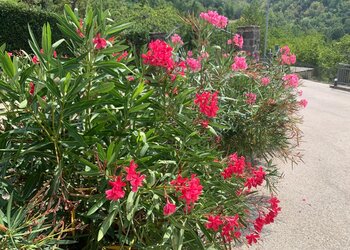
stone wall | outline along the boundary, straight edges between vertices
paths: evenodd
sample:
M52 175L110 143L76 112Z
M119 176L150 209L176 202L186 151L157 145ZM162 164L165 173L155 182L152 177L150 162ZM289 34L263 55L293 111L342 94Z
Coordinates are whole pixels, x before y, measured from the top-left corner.
M260 27L258 26L240 26L242 27L238 27L237 32L243 36L244 42L242 50L249 52L252 55L257 59L259 59L259 55L260 35Z

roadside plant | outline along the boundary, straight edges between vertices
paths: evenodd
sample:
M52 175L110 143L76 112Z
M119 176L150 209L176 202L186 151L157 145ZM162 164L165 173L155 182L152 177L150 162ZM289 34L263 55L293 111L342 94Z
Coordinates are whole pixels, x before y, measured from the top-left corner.
M200 33L196 49L191 52L184 50L180 34L167 41L157 40L149 42L141 56L122 44L123 30L131 25L113 22L107 12L88 10L85 17L78 16L66 5L64 15L58 18L58 25L65 38L52 43L50 24L44 25L40 44L29 28L31 52L9 55L2 45L0 53L0 97L3 105L0 141L0 179L1 183L0 213L7 207L7 218L0 220L0 243L12 248L63 248L97 249L105 247L131 247L137 249L229 249L236 244L251 244L256 243L264 226L272 223L280 211L279 202L273 193L256 201L255 197L262 186L269 185L278 174L268 156L276 154L290 157L289 135L297 131L298 117L296 113L307 102L298 100L293 77L287 74L287 65L266 66L256 62L242 51L226 51L205 41L211 30L225 26L228 20L214 12L203 13L198 28ZM61 55L59 47L64 42L70 49L70 55ZM242 38L237 36L237 47L241 47ZM13 227L12 207L16 223Z

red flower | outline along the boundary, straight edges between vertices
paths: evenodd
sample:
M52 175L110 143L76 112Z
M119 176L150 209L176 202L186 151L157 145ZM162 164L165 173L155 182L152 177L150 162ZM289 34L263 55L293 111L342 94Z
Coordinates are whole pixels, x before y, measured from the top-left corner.
M53 57L56 58L57 58L57 52L55 50L53 53Z
M117 61L118 62L119 62L128 56L128 52L126 51L125 51L116 59Z
M246 235L246 239L247 239L249 245L252 245L253 243L257 243L257 239L261 238L260 237L259 234L257 234L251 233L253 234Z
M254 227L256 231L260 233L262 230L265 223L265 220L263 218L259 217L255 220L254 225Z
M116 180L114 182L110 181L109 184L112 188L113 189L107 190L105 191L106 195L106 198L109 200L117 200L122 198L125 196L125 192L123 189L124 186L126 186L126 183L122 181L121 176L118 176Z
M148 46L149 48L148 52L146 54L142 54L143 62L145 64L166 68L167 70L171 70L174 68L174 64L175 64L172 58L172 54L173 48L165 42L161 40L157 39L157 40L150 42Z
M163 214L166 216L173 214L176 210L176 205L170 202L169 201L168 199L167 202L163 209Z
M174 186L176 191L180 191L181 193L181 197L180 195L179 199L185 201L186 205L186 211L188 212L194 204L199 198L199 197L202 193L203 186L200 183L200 179L195 176L197 175L193 174L192 174L190 179L181 177L181 175L178 175L177 179L174 180L169 183Z
M228 242L232 241L233 237L238 238L242 235L240 233L237 229L239 228L239 222L238 224L239 217L237 214L236 215L232 217L233 216L226 217L224 223L221 234L226 242Z
M230 163L229 163L227 168L225 168L223 172L221 174L224 178L225 179L231 178L234 173L237 177L242 175L243 174L246 163L245 162L245 157L242 156L240 157L237 156L237 153L233 154L232 153L229 157Z
M35 86L33 82L30 82L29 87L30 85L29 94L33 96L35 91Z
M206 91L200 94L196 94L196 98L194 101L194 102L198 107L199 105L200 112L210 118L215 117L219 108L217 107L218 97L217 99L218 92L214 92L212 95L210 92Z
M37 56L35 54L32 59L32 62L35 64L39 64L40 62Z
M207 229L211 229L216 232L217 230L218 232L219 228L223 223L220 217L220 215L216 215L216 216L209 215L208 220L208 221L205 225L205 226Z
M99 32L93 40L93 44L94 43L96 49L102 49L106 48L107 44L106 39L100 37L100 36Z

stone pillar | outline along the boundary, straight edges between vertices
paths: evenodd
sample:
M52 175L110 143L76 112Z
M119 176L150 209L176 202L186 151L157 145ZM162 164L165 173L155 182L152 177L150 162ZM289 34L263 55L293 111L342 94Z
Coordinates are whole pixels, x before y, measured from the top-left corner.
M242 27L238 27L237 32L243 36L244 41L242 50L246 51L257 59L259 59L259 55L260 35L260 27L258 26L240 26Z

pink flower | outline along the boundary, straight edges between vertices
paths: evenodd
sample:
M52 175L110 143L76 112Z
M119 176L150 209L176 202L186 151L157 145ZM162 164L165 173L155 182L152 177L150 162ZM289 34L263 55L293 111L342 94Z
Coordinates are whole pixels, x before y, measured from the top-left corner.
M217 105L218 98L217 100L217 98L218 92L214 92L212 95L210 92L206 91L200 94L196 94L196 98L194 101L194 102L199 108L200 112L207 116L207 117L212 118L216 116L217 112L219 109Z
M184 44L181 37L177 34L174 34L171 38L172 43L175 44L183 45Z
M192 58L187 58L186 61L187 66L191 69L192 72L197 72L201 70L201 64L199 60Z
M204 59L208 59L209 57L209 53L207 52L202 52L199 58L197 59L200 61Z
M210 10L206 13L204 12L200 13L200 18L201 18L207 21L217 28L221 28L222 29L226 27L228 22L228 21L227 17L219 15L216 11L212 11Z
M109 200L117 200L122 198L125 196L125 192L123 189L124 186L126 186L126 183L122 181L121 176L118 176L116 180L114 182L110 181L109 184L112 188L113 189L107 190L105 191L106 195L106 198Z
M243 57L239 57L237 55L234 59L234 63L232 65L232 69L233 71L237 71L244 70L248 68L246 61L247 60Z
M222 55L224 58L228 58L229 54L225 53Z
M212 216L214 215L209 215L208 220L208 221L205 225L205 226L207 229L211 229L216 232L220 229L219 228L223 223L220 217L220 215Z
M299 105L305 108L306 108L306 107L308 103L309 102L305 99L303 99L299 101Z
M285 81L285 85L289 87L296 88L298 87L299 78L298 75L294 74L287 74L281 79Z
M200 123L203 128L208 128L209 122L208 120L202 120Z
M192 51L188 51L187 54L188 57L192 57L193 56L193 52Z
M35 86L33 82L30 82L29 87L30 87L29 90L29 94L33 96L35 92Z
M56 58L57 58L57 52L55 50L53 53L53 57Z
M127 166L125 169L127 173L126 180L129 181L132 187L132 191L135 192L139 189L137 188L140 187L144 184L142 183L145 178L145 175L141 175L140 172L136 172L137 164L133 161L135 160L131 160L131 161L128 168Z
M249 92L251 93L247 93L245 94L246 98L246 103L250 105L254 104L256 101L256 96L257 98L256 94Z
M236 46L242 49L243 45L243 37L239 34L235 34L233 38L233 41Z
M281 55L282 54L290 54L290 48L286 45L280 48Z
M167 70L171 70L174 68L174 64L175 64L172 58L172 54L173 48L165 42L161 40L158 39L149 43L148 48L149 46L149 50L146 54L142 54L143 62L145 64L166 68Z
M130 81L134 81L135 80L134 76L126 76L127 80Z
M107 44L106 39L100 37L100 33L99 33L93 38L93 42L94 44L96 49L103 49L107 47Z
M227 39L227 44L230 45L231 45L233 41L230 39L228 41Z
M261 83L263 86L267 86L270 82L270 78L266 77L264 77L261 79Z
M251 233L253 234L246 235L246 238L249 245L252 245L253 243L257 243L257 239L261 238L260 237L259 234Z
M168 199L167 202L163 209L163 214L166 216L173 214L176 210L176 205L170 202L169 201Z
M302 90L298 90L297 93L300 97L301 96L303 95L303 91Z
M8 56L11 57L13 56L13 53L9 52L7 52Z
M40 62L37 56L35 54L32 59L32 62L35 64L39 64Z

